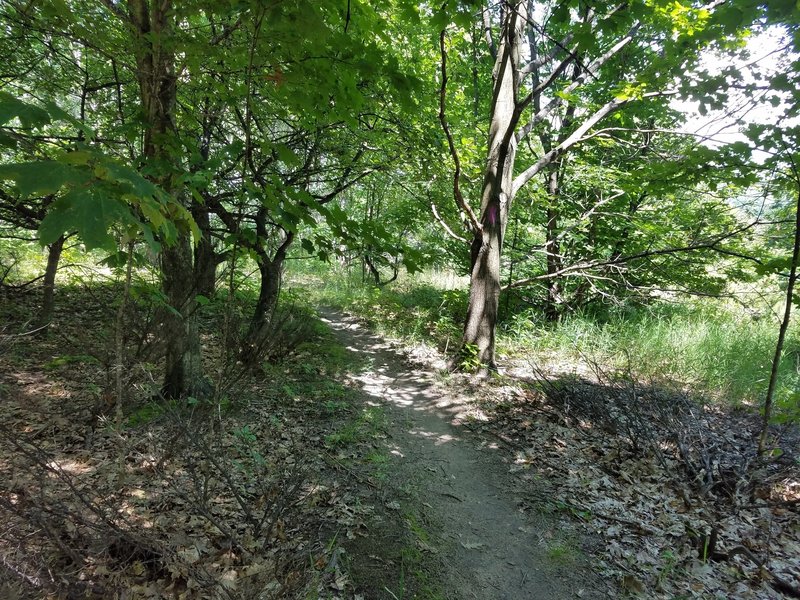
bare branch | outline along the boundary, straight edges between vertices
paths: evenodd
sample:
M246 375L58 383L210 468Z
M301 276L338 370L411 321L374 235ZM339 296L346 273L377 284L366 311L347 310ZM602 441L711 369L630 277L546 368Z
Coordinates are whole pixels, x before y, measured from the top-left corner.
M435 203L431 202L431 210L435 218L449 236L456 240L465 244L469 246L470 242L467 239L455 233L443 219L438 212Z
M482 226L472 209L465 200L460 189L461 164L451 131L447 122L446 115L446 92L447 76L446 65L447 55L445 45L445 32L443 29L440 34L441 70L442 74L441 79L439 120L448 142L448 146L455 165L453 181L453 189L455 202L465 213L469 220L473 233L477 233L482 230Z
M594 78L594 72L609 60L631 42L641 25L638 21L630 29L627 34L602 55L597 58L593 61L563 90L563 94L568 94L572 92L582 85L590 76ZM522 129L517 136L519 142L528 135L535 125L542 121L565 101L562 96L556 96L542 109L534 115L531 119ZM549 86L554 78L551 74L547 81ZM554 75L564 64L565 60L554 72Z
M613 268L620 268L624 265L633 261L651 257L694 252L704 250L711 250L726 255L731 255L757 262L757 258L744 255L719 247L720 243L762 224L760 221L755 221L707 241L679 247L665 248L645 251L626 256L622 256L611 259L588 261L567 266L553 273L544 274L511 282L501 289L505 290L522 287L540 281L563 276L579 276L586 277L590 275L587 271L604 267Z
M494 39L492 35L489 11L488 7L482 11L482 26L483 32L490 54L494 60L496 59L497 53L497 47Z
M514 179L512 190L512 196L516 194L522 187L542 170L570 148L583 140L588 131L595 125L607 116L621 107L639 99L661 96L672 95L677 92L671 91L643 93L639 98L634 98L622 100L616 98L608 102L587 119L568 137L557 146L543 156Z

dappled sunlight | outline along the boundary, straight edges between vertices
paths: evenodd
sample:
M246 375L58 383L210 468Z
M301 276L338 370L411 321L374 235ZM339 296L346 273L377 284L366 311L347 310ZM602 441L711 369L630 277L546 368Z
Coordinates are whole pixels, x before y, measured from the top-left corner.
M459 438L449 434L443 434L439 432L435 432L418 429L412 429L408 432L413 435L422 437L433 442L437 446L451 442L461 441Z
M55 479L60 471L72 475L80 475L88 473L94 470L93 466L80 461L68 459L62 459L60 460L52 460L46 463L46 465L51 471L49 475Z

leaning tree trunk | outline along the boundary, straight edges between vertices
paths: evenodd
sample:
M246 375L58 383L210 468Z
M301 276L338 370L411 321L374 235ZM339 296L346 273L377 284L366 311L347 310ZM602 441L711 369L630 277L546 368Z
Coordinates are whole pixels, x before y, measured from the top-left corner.
M562 264L560 252L559 229L559 165L555 163L549 166L548 183L548 199L545 248L546 254L546 264L548 277L547 282L547 295L545 307L545 316L548 321L554 322L559 319L563 302L561 277L558 275L562 268Z
M516 111L516 100L519 83L520 47L526 15L524 2L519 2L506 18L493 73L493 91L487 162L483 185L480 220L481 228L474 233L471 252L470 294L463 341L465 347L475 348L470 353L486 367L495 369L495 335L501 286L500 279L501 250L510 207L513 197L513 172L517 146L514 132L519 116Z
M143 155L156 174L153 179L166 193L174 193L172 181L177 163L168 146L175 133L174 113L177 94L177 78L175 74L175 51L172 45L174 12L171 0L129 0L128 5L129 17L135 32L137 79L139 86L144 125ZM208 391L208 384L202 370L196 308L191 245L188 231L179 231L176 241L171 245L165 245L162 252L162 285L170 308L163 311L163 325L162 336L166 344L165 373L162 391L166 397L179 397L203 395Z
M285 239L271 259L264 249L256 250L259 256L260 287L258 299L255 306L248 330L243 341L240 359L244 364L252 366L260 359L270 339L272 320L273 315L278 302L282 281L283 267L287 252L294 239L294 233L288 232Z
M46 327L51 322L54 308L55 281L57 272L65 241L65 237L62 235L58 239L48 246L48 255L46 268L43 281L43 291L42 304L37 319L37 327Z

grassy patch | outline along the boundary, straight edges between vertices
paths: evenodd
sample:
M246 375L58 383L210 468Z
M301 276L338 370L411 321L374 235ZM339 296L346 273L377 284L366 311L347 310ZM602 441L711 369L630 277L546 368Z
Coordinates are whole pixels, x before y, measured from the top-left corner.
M379 333L403 338L412 341L434 342L442 350L456 347L461 337L462 318L466 313L467 297L465 289L446 289L429 282L419 283L409 279L390 288L379 288L362 285L349 280L338 280L334 278L310 289L317 302L342 308L364 319L371 328Z
M739 403L757 402L764 395L778 328L772 320L766 318L755 320L736 308L722 303L707 302L703 304L664 305L612 315L606 322L579 315L570 316L557 326L546 326L518 315L502 341L503 348L510 353L530 352L556 360L594 362L608 367L632 371L636 375L678 381L707 396ZM800 354L800 338L796 329L791 329L779 374L780 386L778 396L788 409L800 382L798 375L798 358Z
M393 592L397 598L414 598L422 600L439 600L444 598L443 593L436 579L428 569L429 565L429 558L426 554L431 538L430 532L422 523L418 514L413 511L407 511L404 516L405 521L409 535L408 544L401 549L400 558L400 576L397 587Z
M580 557L580 552L575 545L568 541L561 540L551 544L547 550L547 557L554 563L560 566L567 566L576 563Z

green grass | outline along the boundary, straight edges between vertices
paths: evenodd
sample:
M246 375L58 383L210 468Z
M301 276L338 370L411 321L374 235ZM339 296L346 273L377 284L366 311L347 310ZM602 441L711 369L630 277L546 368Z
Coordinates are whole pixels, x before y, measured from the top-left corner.
M569 317L557 326L544 326L532 320L503 339L502 346L507 351L513 353L525 350L562 359L594 361L606 367L629 370L640 376L669 379L682 383L695 391L715 399L723 399L736 403L757 403L765 392L777 335L777 324L770 319L753 320L740 310L717 301L708 301L703 304L662 305L615 315L604 323L579 315ZM800 354L800 336L794 327L790 331L779 373L779 397L788 405L795 390L800 384L797 361Z
M461 322L467 306L467 295L465 289L450 289L439 287L435 281L407 279L391 287L377 288L363 284L351 278L331 277L322 284L311 285L308 290L318 304L335 306L362 317L371 328L379 333L398 337L411 341L435 341L441 350L454 348L461 337Z
M336 448L340 448L371 439L383 431L386 425L386 418L382 408L369 406L363 409L358 417L354 420L348 421L337 430L325 437L325 442L329 447Z
M574 564L580 557L580 551L571 542L563 541L559 541L550 545L547 550L547 555L550 560L555 563L564 566Z

